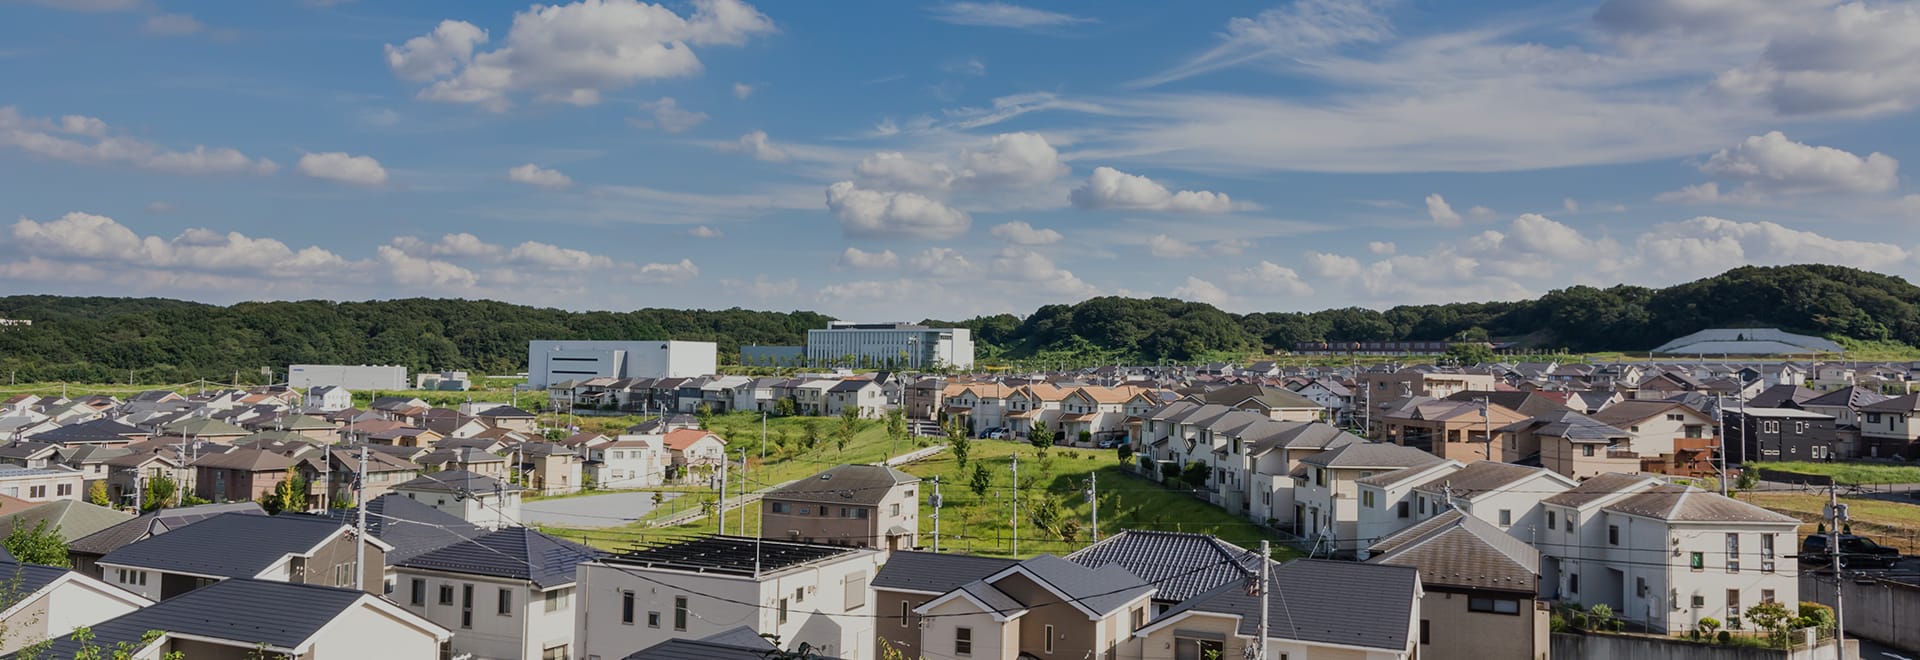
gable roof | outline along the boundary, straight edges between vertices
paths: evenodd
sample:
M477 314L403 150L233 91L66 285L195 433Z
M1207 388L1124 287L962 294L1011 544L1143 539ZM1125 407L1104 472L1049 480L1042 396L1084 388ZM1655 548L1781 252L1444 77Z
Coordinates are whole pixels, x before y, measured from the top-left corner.
M343 533L345 525L331 520L306 516L264 516L229 513L127 544L101 557L99 563L143 568L168 572L227 578L254 577L288 555L305 553L335 535Z
M1795 384L1783 383L1764 390L1747 401L1747 407L1775 408L1804 403L1822 396L1821 392Z
M546 589L574 583L577 566L582 562L600 558L606 554L596 549L550 536L538 531L521 527L508 527L424 553L393 564L397 566L524 580Z
M1458 497L1472 498L1484 493L1507 487L1536 476L1550 475L1549 479L1563 483L1568 488L1573 487L1566 478L1543 468L1525 466L1502 462L1482 460L1468 465L1461 469L1414 487L1415 491L1437 494L1449 492Z
M367 534L393 547L386 554L387 565L395 565L410 558L482 535L486 531L458 517L399 494L388 493L367 502ZM323 514L304 514L331 520L343 524L357 523L358 508L329 509Z
M1645 517L1672 522L1728 522L1799 523L1796 518L1768 510L1761 507L1689 486L1664 485L1643 491L1606 506L1603 510Z
M1691 413L1697 416L1705 416L1702 412L1684 405L1678 401L1658 400L1624 400L1615 403L1589 416L1593 419L1612 426L1623 429L1676 409L1683 413Z
M1066 560L1091 568L1116 565L1158 588L1155 600L1184 601L1223 584L1243 582L1257 574L1259 560L1253 552L1209 535L1151 530L1126 530L1067 555Z
M78 500L58 500L45 503L17 512L0 515L0 533L9 532L19 525L31 529L44 521L50 530L56 529L63 540L73 541L135 518L129 514Z
M917 551L893 551L870 581L872 588L925 593L942 594L1001 571L1017 563L1011 559L955 554L941 554Z
M919 478L888 466L865 464L843 464L829 469L810 477L801 479L769 491L764 497L811 502L852 503L871 505L878 505L895 487L920 482Z
M1802 406L1811 406L1846 407L1856 409L1861 409L1869 405L1886 401L1890 398L1871 389L1857 386L1850 386L1819 395L1813 398L1801 401Z
M276 452L262 449L238 448L227 452L215 454L204 454L190 464L193 467L240 470L250 472L264 472L285 470L297 464L298 459Z
M1334 644L1399 651L1408 649L1416 593L1419 588L1418 571L1408 567L1326 560L1303 559L1272 566L1268 586L1274 596L1268 599L1269 634L1276 639L1292 639L1310 643ZM1205 612L1238 617L1237 633L1245 638L1259 635L1260 597L1249 595L1245 584L1225 584L1179 605L1156 617L1143 631L1176 624L1188 612Z
M62 426L39 433L32 438L36 441L64 444L72 443L101 442L115 443L131 441L132 436L147 436L148 432L111 419L103 418L75 424Z
M1614 495L1642 490L1660 484L1658 480L1647 475L1620 473L1605 473L1587 479L1573 488L1542 500L1543 503L1576 508L1584 507L1594 502Z
M222 640L244 646L264 646L269 650L298 648L351 607L375 596L355 590L283 582L237 578L221 581L92 626L93 644L109 649L121 642L137 643L148 631L159 630L167 633ZM69 635L54 642L43 657L73 657L81 645ZM400 610L415 626L426 622ZM428 624L444 640L447 631Z
M1419 569L1424 584L1517 591L1531 594L1536 591L1539 569L1539 551L1481 519L1451 509L1431 519L1381 539L1370 545L1368 563L1407 566Z
M1103 616L1156 591L1154 587L1120 566L1112 564L1091 568L1048 554L1041 554L1009 567L976 584L991 584L1017 572L1031 578L1057 593L1062 599L1094 616Z
M437 472L422 474L415 478L392 487L394 488L426 492L442 492L460 495L489 494L499 491L514 492L524 490L521 486L506 483L488 476L465 470L445 470Z
M1417 448L1379 442L1358 442L1345 445L1301 459L1300 462L1330 468L1400 468L1420 466L1439 462L1443 459Z
M1508 432L1531 430L1536 436L1558 437L1577 443L1608 443L1614 440L1631 439L1630 433L1580 413L1568 410L1547 417L1536 417L1502 427L1497 430Z
M674 429L664 434L662 441L670 450L683 451L689 448L694 444L707 436L711 436L724 445L725 439L708 431L699 429Z

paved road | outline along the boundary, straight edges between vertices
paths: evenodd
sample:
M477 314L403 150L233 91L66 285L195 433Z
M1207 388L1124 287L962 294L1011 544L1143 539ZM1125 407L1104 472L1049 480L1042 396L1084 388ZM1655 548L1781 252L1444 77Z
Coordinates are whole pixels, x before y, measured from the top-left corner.
M1905 651L1864 639L1859 639L1859 660L1920 660L1920 653Z
M654 508L652 492L619 492L606 494L525 502L522 506L521 520L530 525L537 524L584 528L621 526L636 521ZM679 493L663 493L667 501L677 497Z

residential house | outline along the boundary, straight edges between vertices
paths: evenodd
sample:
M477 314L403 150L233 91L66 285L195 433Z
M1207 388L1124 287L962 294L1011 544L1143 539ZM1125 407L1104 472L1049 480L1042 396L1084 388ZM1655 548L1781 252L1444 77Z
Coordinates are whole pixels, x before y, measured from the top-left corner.
M51 502L59 500L80 500L83 495L83 473L63 465L54 465L46 468L0 467L0 495L30 502Z
M434 446L438 441L446 436L429 429L411 426L398 426L370 432L362 430L361 437L369 444L416 448Z
M1673 454L1683 447L1683 440L1713 438L1714 420L1704 412L1674 401L1636 399L1617 403L1591 415L1594 420L1628 432L1631 436L1628 448L1642 458Z
M127 453L105 460L108 500L118 506L132 506L145 503L137 500L144 499L145 481L165 478L171 481L177 492L182 489L192 489L192 474L175 450L167 449L153 452L141 451Z
M1452 509L1477 518L1514 537L1529 541L1539 538L1546 525L1541 501L1577 486L1580 482L1544 468L1484 461L1471 464L1450 473L1430 478L1413 489L1418 519L1426 519Z
M1322 378L1301 383L1294 391L1326 410L1326 418L1331 422L1338 425L1349 425L1354 423L1352 416L1352 408L1354 404L1354 393L1344 384L1331 378Z
M273 492L278 485L297 473L293 470L300 462L299 458L275 451L246 448L235 448L223 453L203 454L189 463L189 467L194 470L195 496L214 502L257 500Z
M825 416L827 407L827 394L830 389L841 382L837 380L808 379L793 385L791 390L797 414L811 416Z
M1408 567L1308 559L1272 565L1267 582L1225 583L1154 618L1137 630L1122 657L1190 659L1247 657L1247 649L1260 636L1262 598L1254 594L1267 590L1267 647L1270 659L1354 658L1368 660L1409 660L1420 656L1423 589L1418 571Z
M1317 421L1326 419L1326 408L1308 398L1285 388L1254 384L1238 384L1189 395L1188 399L1204 405L1210 404L1226 406L1230 408L1255 412L1277 421Z
M932 599L954 591L981 578L997 573L1017 563L1011 559L903 550L895 550L870 580L876 615L882 618L875 622L875 648L893 648L908 658L937 657L945 651L927 651L922 649L921 636L926 620L914 611ZM983 653L977 657L991 657L991 653Z
M1573 411L1566 411L1555 415L1529 418L1496 430L1507 435L1515 445L1538 446L1541 465L1559 474L1579 480L1610 473L1628 474L1639 472L1641 465L1639 455L1631 450L1632 434Z
M439 660L452 633L378 596L361 591L278 581L234 578L91 625L88 641L65 635L46 648L42 657L80 657L83 648L112 649L124 644L133 646L133 658L158 658L175 654L188 658L241 658L265 655L312 660Z
M1070 390L1050 383L1036 382L1014 388L1005 401L1005 417L1009 433L1017 437L1024 437L1031 434L1036 424L1044 424L1050 434L1057 438L1062 436L1058 422L1063 414L1061 407Z
M530 434L538 434L537 421L535 414L511 405L498 405L478 410L472 415L490 427Z
M514 447L513 452L520 464L516 468L526 477L522 480L530 489L541 495L558 495L575 493L584 487L584 457L573 449L550 442L524 442Z
M856 416L863 419L879 419L885 416L887 407L886 398L882 387L871 380L857 379L842 380L831 386L826 392L824 414L830 416L840 416L847 410L852 409Z
M1834 417L1836 451L1841 458L1854 458L1866 455L1868 451L1862 439L1861 429L1864 421L1860 410L1865 406L1884 401L1889 397L1867 388L1849 387L1832 391L1791 406L1797 408Z
M1146 392L1143 388L1131 386L1103 387L1091 386L1072 389L1058 403L1060 415L1051 426L1063 441L1085 447L1091 443L1121 439L1128 433L1126 405Z
M1328 423L1267 422L1241 430L1251 471L1246 480L1249 486L1250 493L1248 518L1254 521L1289 528L1296 520L1296 482L1291 475L1299 466L1301 460L1345 445L1365 442L1360 438Z
M1363 443L1347 444L1303 458L1292 473L1296 480L1293 527L1300 535L1314 540L1316 548L1344 554L1358 550L1360 494L1358 480L1384 473L1442 462L1441 458L1415 448L1383 443Z
M1920 424L1915 423L1915 417L1920 416L1920 394L1908 394L1865 405L1860 407L1860 433L1863 455L1870 458L1901 458L1907 460L1920 460Z
M1436 499L1416 493L1416 488L1424 484L1443 479L1466 468L1460 461L1443 460L1375 474L1355 479L1357 499L1356 522L1349 546L1357 559L1366 560L1373 544L1411 526L1444 508Z
M339 411L352 407L352 393L344 387L328 385L311 387L307 390L304 409L309 412L323 413Z
M1226 584L1244 584L1258 577L1259 561L1257 553L1209 535L1155 530L1124 530L1067 555L1065 559L1085 567L1096 569L1110 565L1118 566L1157 588L1151 598L1152 610L1146 616L1150 620L1181 604Z
M451 644L454 655L466 654L477 660L575 658L575 569L581 562L601 558L603 552L525 528L504 528L395 562L395 600L408 610L456 633Z
M364 456L365 460L362 466L362 452L350 447L328 447L325 452L325 464L318 460L303 461L299 468L302 477L310 484L323 487L322 500L330 507L336 502L350 503L362 500L371 501L390 493L393 487L417 477L423 469L420 464L393 454L369 449ZM360 492L356 493L351 475L357 473L366 475L360 482ZM325 469L324 473L315 474L317 469Z
M1536 549L1479 518L1451 508L1444 513L1374 543L1369 564L1404 566L1418 570L1423 594L1420 604L1420 658L1427 660L1481 660L1487 658L1545 658L1549 652L1550 609L1537 598L1540 575L1540 554Z
M465 471L504 481L509 479L508 460L504 457L476 447L452 447L450 448L438 448L416 458L414 462L420 465L425 472L452 471Z
M622 435L616 440L587 449L594 482L598 488L611 489L656 487L664 483L667 467L672 464L671 454L666 449L661 435Z
M128 544L224 514L265 515L258 503L249 501L229 504L209 504L159 509L92 534L73 539L68 545L68 556L75 570L90 577L105 578L104 574L97 566L98 559L115 550Z
M617 658L671 639L702 638L743 624L758 634L777 636L786 647L804 643L822 655L855 658L874 658L875 625L882 615L867 584L886 560L887 552L876 549L715 536L650 546L580 564L576 579L576 618L574 657Z
M918 546L919 478L884 465L847 464L834 467L808 478L800 479L765 493L760 500L762 537L782 540L903 550Z
M1387 401L1403 397L1420 396L1444 398L1463 391L1492 391L1496 389L1496 378L1490 374L1423 370L1408 368L1394 371L1368 371L1358 375L1358 384L1363 403Z
M931 376L922 376L915 379L906 387L903 407L905 416L910 420L933 421L939 419L944 404L946 380Z
M1726 436L1729 462L1744 465L1751 461L1820 461L1836 459L1839 455L1835 434L1835 419L1829 415L1791 408L1747 408L1726 410L1722 416Z
M150 605L152 601L63 567L19 563L9 556L0 560L0 574L7 575L7 604L0 612L0 629L7 631L0 639L0 654L12 654L27 646L66 635L81 627L90 627Z
M1524 458L1520 447L1501 441L1497 429L1526 419L1527 415L1484 399L1466 401L1412 397L1397 401L1371 421L1375 439L1424 450L1442 458L1464 462L1478 460L1515 461Z
M229 512L123 545L99 558L96 563L106 581L153 600L167 600L225 579L245 578L349 588L362 578L368 592L379 593L383 590L384 552L391 547L373 538L366 542L367 565L356 575L358 548L352 525L316 517L296 515L266 516Z
M59 426L24 437L40 442L59 444L64 446L95 445L119 447L149 439L151 434L144 430L107 418L98 418L93 420Z
M1623 619L1643 624L1653 631L1673 633L1696 629L1701 618L1712 617L1723 622L1739 618L1747 607L1763 602L1799 603L1798 567L1781 556L1795 551L1797 519L1689 486L1665 485L1639 490L1601 506L1600 524L1604 526L1595 560L1589 562L1588 587L1577 596L1582 608L1605 603Z
M230 444L234 441L252 434L252 430L228 422L206 417L189 417L162 426L156 436L161 437L186 439L190 441L204 441L219 444Z
M1107 564L1094 569L1051 555L1043 554L1009 566L927 600L906 614L920 615L920 652L927 657L1043 657L1086 658L1115 657L1145 621L1156 588L1119 565Z
M62 445L26 440L17 440L0 447L0 464L30 468L45 468L60 464Z
M450 470L421 475L409 481L393 486L392 492L421 502L485 529L519 526L523 488L487 476L461 470Z
M683 480L689 473L689 469L709 469L719 466L727 461L725 440L716 434L701 429L677 429L668 432L661 436L661 443L669 453L670 463L680 470Z
M59 500L0 515L0 534L10 533L17 529L33 530L44 523L48 531L56 534L64 544L131 520L134 516L130 514L78 500Z
M972 434L979 435L990 429L1004 428L1008 425L1006 403L1014 388L998 383L964 383L950 385L946 397L946 415L951 418L958 417L962 427Z

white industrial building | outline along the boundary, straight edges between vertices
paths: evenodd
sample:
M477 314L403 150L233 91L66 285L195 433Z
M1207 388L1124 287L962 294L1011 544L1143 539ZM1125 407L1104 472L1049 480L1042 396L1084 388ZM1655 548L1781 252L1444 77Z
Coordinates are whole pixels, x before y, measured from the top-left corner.
M290 365L288 383L289 387L303 391L309 388L323 386L340 387L355 391L368 390L404 390L409 388L406 366L357 365Z
M932 328L904 323L866 323L832 322L828 328L808 331L806 353L809 361L817 365L842 363L851 355L857 366L917 368L947 367L965 369L973 366L974 348L969 329L959 328Z
M541 340L529 342L528 383L530 387L542 389L553 383L571 380L575 381L598 377L621 378L689 378L717 373L717 346L714 342L672 341Z

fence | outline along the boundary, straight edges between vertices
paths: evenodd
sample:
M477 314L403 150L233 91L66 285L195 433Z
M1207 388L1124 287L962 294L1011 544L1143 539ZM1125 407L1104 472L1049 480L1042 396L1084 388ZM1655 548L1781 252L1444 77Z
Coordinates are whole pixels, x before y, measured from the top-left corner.
M1842 660L1833 644L1827 643L1808 648L1780 649L1716 645L1654 635L1552 633L1550 644L1551 658L1578 658L1584 660ZM1849 641L1845 658L1858 658L1857 643Z

